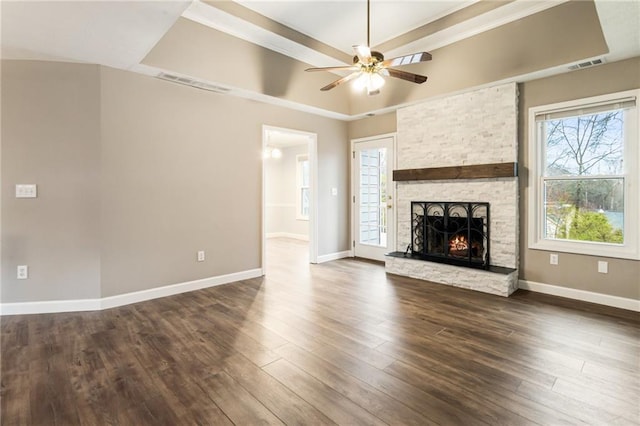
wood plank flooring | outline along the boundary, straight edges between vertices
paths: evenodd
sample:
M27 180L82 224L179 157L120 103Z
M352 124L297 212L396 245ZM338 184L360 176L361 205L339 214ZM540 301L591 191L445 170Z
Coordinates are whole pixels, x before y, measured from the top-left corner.
M640 425L640 318L636 313L521 291L509 299L385 274L382 265L348 259L317 265L307 265L305 244L294 240L269 240L267 277L97 312L2 317L1 332L1 424L6 425L246 425L269 424L306 425L334 424L349 425L557 425L561 424Z

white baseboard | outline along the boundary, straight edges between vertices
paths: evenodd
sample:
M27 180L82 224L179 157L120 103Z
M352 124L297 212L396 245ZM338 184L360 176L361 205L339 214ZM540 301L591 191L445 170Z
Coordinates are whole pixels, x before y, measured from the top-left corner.
M3 303L0 304L0 316L12 315L35 314L69 312L94 311L101 310L101 299L79 299L77 300L64 300L42 301L29 302Z
M266 234L266 238L288 238L300 240L305 241L309 241L309 236L304 234L300 234L281 232L276 232L272 233L268 233Z
M353 257L353 254L351 250L347 250L347 251L338 252L325 255L318 256L317 258L317 262L318 264L327 262L340 259L349 257Z
M7 315L34 314L68 312L91 311L107 309L125 305L173 295L257 277L264 275L261 268L250 270L170 285L134 292L97 299L88 299L8 303L0 303L0 316Z
M640 312L640 300L626 298L598 293L582 290L529 281L525 280L519 280L519 288L525 290L558 296L573 299L614 307L634 311Z

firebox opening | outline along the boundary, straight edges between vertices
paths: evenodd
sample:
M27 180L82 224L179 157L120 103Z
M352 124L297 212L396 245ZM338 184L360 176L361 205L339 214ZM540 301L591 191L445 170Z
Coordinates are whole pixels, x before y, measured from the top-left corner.
M411 247L413 255L428 260L465 266L489 268L489 203L450 202L412 202L412 242Z
M469 257L481 259L482 249L481 242L472 240L469 242L464 235L457 234L449 240L449 255L457 257ZM470 249L471 253L468 253Z

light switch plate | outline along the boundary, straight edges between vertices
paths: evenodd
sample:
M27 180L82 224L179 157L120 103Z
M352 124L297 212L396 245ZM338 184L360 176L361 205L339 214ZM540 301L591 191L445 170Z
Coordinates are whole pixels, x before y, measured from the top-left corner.
M331 192L332 196L337 196L338 192L337 188L333 187L332 189L331 187Z
M28 277L28 266L26 265L18 265L17 268L17 279L27 279Z
M16 198L37 198L37 184L16 184Z

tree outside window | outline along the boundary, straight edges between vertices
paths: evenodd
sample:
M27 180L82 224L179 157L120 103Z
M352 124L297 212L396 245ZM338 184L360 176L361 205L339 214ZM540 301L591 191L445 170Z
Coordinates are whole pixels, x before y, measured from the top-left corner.
M623 110L617 110L594 114L556 119L541 122L545 143L544 191L545 195L545 238L614 243L621 244L624 240L624 120Z

